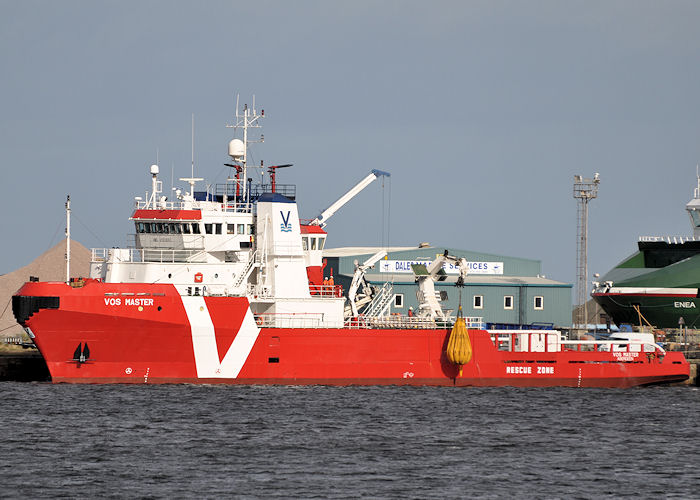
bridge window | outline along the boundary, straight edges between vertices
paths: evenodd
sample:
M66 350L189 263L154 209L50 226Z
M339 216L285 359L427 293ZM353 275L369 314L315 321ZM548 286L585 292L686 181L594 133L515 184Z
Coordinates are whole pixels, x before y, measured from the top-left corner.
M504 296L504 309L508 310L512 310L513 308L513 298L515 298L511 295L506 295L508 296Z
M316 250L316 238L310 238L311 247L311 250Z
M205 223L205 233L208 234L213 234L213 224L209 223Z
M199 223L192 223L192 233L195 234L201 234L201 230L200 225Z
M227 234L231 235L234 234L235 234L235 224L227 224Z
M700 227L700 211L696 210L689 210L694 226L696 227Z
M544 309L543 302L543 296L535 296L534 299L534 309L537 310L542 310Z
M190 234L190 224L188 223L183 223L182 226L182 233L186 234Z
M482 295L474 295L473 298L473 308L476 309L483 309L483 305L484 301Z
M145 231L145 224L142 222L138 222L136 225L136 229L137 233L144 233Z
M308 251L308 237L302 237L302 247L304 251Z
M157 228L157 232L161 234L165 232L164 225L163 223L156 223Z
M222 234L222 223L216 223L215 226L215 234Z
M323 237L319 238L318 247L319 250L323 250L325 241L325 238L321 238Z

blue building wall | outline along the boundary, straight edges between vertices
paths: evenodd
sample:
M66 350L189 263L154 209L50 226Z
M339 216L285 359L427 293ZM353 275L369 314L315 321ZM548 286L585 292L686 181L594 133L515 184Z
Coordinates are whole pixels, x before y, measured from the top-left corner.
M548 323L560 328L571 327L571 303L572 285L551 280L541 277L541 262L536 260L446 248L451 256L463 257L470 262L503 263L503 274L490 275L470 274L466 285L461 290L461 302L465 316L481 316L487 323L518 324ZM417 308L418 304L416 296L417 286L412 272L380 272L381 260L365 277L370 283L381 286L385 281L393 282L395 294L400 296L391 309L392 313L407 314L409 307ZM355 261L361 263L371 257L371 253L326 258L325 274L333 273L336 283L343 284L344 290L349 287L355 267ZM398 261L431 260L444 252L444 248L431 247L389 252L385 261ZM442 304L443 309L456 311L460 301L460 289L455 286L456 275L450 275L446 282L435 282L435 290L447 293L447 299ZM481 297L482 308L474 308L474 296ZM512 297L510 307L505 302L505 296Z

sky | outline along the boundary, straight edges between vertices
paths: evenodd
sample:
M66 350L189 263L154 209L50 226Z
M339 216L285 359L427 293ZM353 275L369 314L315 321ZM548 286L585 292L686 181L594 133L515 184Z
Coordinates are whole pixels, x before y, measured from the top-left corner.
M328 246L430 244L540 260L546 277L574 284L576 277L577 210L573 194L573 175L601 176L599 195L589 206L589 271L602 274L635 251L639 235L691 235L684 205L692 198L700 152L700 4L696 1L293 1L72 1L0 0L0 156L2 220L0 275L26 265L64 237L66 194L72 196L72 237L88 247L124 246L134 227L129 220L135 198L150 188L149 166L158 160L166 190L191 173L191 116L195 115L195 174L212 183L226 180L227 144L232 139L236 97L265 109L264 142L250 147L255 163L295 165L279 173L278 182L296 184L301 217L313 218L374 168L391 172L390 181L373 183L328 221Z

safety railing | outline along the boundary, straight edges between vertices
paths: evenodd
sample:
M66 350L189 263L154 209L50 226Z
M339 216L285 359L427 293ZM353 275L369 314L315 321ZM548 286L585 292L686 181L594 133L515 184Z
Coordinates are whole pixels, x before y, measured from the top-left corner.
M283 328L338 328L343 325L336 322L332 322L324 321L324 313L262 313L254 316L256 324L260 327Z
M700 241L694 237L682 236L640 236L639 239L640 242L666 242L670 244L673 243L683 243L691 241Z
M394 314L386 316L374 317L360 315L359 317L346 319L345 324L346 328L385 328L408 329L443 329L452 328L455 321L455 317L447 317L435 320L427 317L407 316ZM484 324L482 317L465 317L465 322L468 329L483 329Z
M253 212L254 203L244 203L229 201L223 204L223 201L205 200L185 201L167 201L163 202L159 201L154 204L148 201L136 201L136 209L153 210L199 210L203 209L210 210L218 210L226 212L249 213Z
M649 342L629 340L614 340L610 341L592 340L562 340L558 331L549 331L489 331L491 340L498 350L512 352L558 352L564 350L568 351L612 353L614 357L630 357L625 355L644 353L649 354L655 353L660 356L664 356L666 352L660 345Z
M341 285L321 285L309 284L309 290L312 296L331 297L342 297L343 290Z
M206 262L206 254L199 250L150 249L120 248L121 249L107 248L93 248L91 251L91 262L103 262L108 261L124 263L143 263L147 262L156 263L177 263L194 262L201 263Z

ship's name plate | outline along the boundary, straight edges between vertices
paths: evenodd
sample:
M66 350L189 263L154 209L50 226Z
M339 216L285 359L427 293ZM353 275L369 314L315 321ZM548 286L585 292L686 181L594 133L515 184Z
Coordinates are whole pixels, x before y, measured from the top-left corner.
M687 309L692 308L696 308L696 306L694 302L690 301L682 302L678 301L674 302L674 307L677 308L683 308Z

